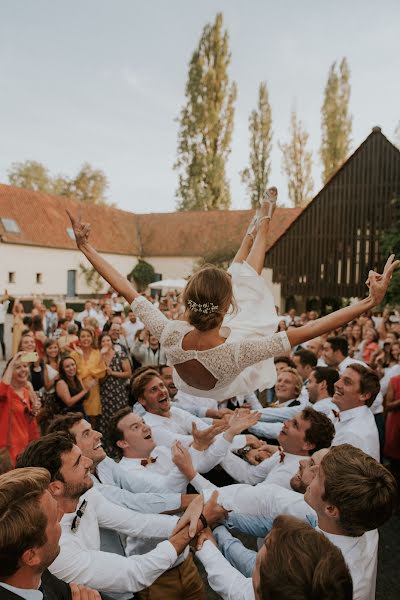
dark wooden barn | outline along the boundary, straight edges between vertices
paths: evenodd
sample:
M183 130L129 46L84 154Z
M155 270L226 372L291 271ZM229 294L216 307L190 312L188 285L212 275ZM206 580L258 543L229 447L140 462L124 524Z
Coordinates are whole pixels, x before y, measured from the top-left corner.
M273 282L280 284L282 300L291 301L295 297L304 309L306 301L312 298L322 300L322 306L328 299L344 297L363 297L366 292L365 282L369 269L382 267L384 259L380 251L380 242L382 234L389 225L393 216L392 199L400 194L400 152L382 133L380 127L374 127L371 133L321 190L285 232L271 247L267 253L265 266L273 270Z

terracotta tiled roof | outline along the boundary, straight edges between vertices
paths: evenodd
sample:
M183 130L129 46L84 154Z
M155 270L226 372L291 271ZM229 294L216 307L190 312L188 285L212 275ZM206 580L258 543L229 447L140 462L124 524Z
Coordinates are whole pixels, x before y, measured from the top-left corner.
M70 238L67 232L70 222L65 210L67 208L77 215L78 203L70 199L0 184L0 217L13 218L17 223L21 232L18 234L6 232L0 220L0 237L3 242L23 244L37 246L71 249L76 249L75 241ZM86 205L79 204L82 208L82 218L92 224L92 235L93 244L99 251L127 255L140 255L140 246L136 226L136 218L134 214L106 206Z
M251 210L227 211L161 213L145 214L136 214L101 205L83 205L70 199L0 184L0 218L10 218L15 220L20 228L20 233L7 233L0 220L0 240L4 242L46 247L72 249L76 248L75 243L67 233L70 223L64 208L68 208L77 215L79 205L82 209L82 218L92 224L92 244L101 252L145 257L160 256L203 256L210 250L225 250L239 245L253 213ZM302 209L277 208L270 232L270 247L283 234L300 213Z
M137 215L141 240L145 256L202 256L212 249L226 249L234 247L238 247L254 212L250 210L238 210L232 211L224 210L220 211L199 212L194 211ZM275 213L273 223L270 230L270 246L274 243L300 213L302 209L278 208Z

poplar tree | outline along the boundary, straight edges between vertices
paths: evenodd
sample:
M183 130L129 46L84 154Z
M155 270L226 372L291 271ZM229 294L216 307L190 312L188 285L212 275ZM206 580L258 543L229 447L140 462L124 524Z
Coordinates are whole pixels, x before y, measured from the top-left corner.
M295 109L291 114L291 118L289 132L289 141L286 143L279 143L279 147L282 152L282 172L287 176L288 184L288 195L290 199L295 207L303 207L310 201L313 189L312 168L312 152L307 150L307 145L309 136L303 126L302 121L298 119Z
M272 119L267 86L266 82L261 82L259 87L258 102L258 108L252 111L249 118L250 148L249 166L240 173L242 181L246 184L250 199L252 208L258 207L268 187L268 183L271 167L270 159L272 144Z
M236 98L236 84L229 81L228 70L231 59L228 32L224 31L222 14L217 14L214 24L207 24L204 28L197 48L191 58L185 94L186 102L180 113L180 128L178 138L178 156L174 168L178 171L177 210L209 210L230 208L230 193L225 169L230 150L234 116L234 105Z
M345 161L349 155L351 143L352 121L352 117L349 112L349 102L351 90L350 81L350 72L346 58L343 58L338 68L335 61L330 68L324 94L324 100L321 111L322 140L320 151L320 155L323 167L323 172L322 177L324 184Z

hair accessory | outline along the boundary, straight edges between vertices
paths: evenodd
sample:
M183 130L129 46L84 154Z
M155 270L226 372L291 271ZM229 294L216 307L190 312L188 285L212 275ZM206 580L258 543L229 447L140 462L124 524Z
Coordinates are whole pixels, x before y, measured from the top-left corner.
M187 303L190 309L195 312L199 312L203 314L209 314L217 312L219 308L219 306L212 303L211 302L202 304L194 302L193 300L189 299Z

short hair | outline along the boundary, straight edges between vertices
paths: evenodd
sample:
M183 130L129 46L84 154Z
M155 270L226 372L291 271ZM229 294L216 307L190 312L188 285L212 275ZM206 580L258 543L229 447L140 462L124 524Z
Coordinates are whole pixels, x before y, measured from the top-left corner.
M314 376L317 383L321 383L322 381L326 381L328 394L332 397L334 393L334 384L339 380L339 374L337 370L329 367L316 366L313 370Z
M71 430L73 426L81 421L84 417L83 413L77 412L69 412L65 414L57 416L49 423L47 430L47 434L58 432L62 432L70 435L71 439L76 442L75 436Z
M335 600L352 600L353 594L353 585L350 573L340 549L333 544L326 536L299 519L284 514L275 518L271 532L264 542L267 549L265 559L260 562L260 596L262 600L309 600L314 599Z
M119 422L126 416L133 413L131 407L124 407L116 412L110 419L108 431L108 435L110 442L114 449L114 452L120 457L122 457L123 453L121 448L117 445L117 441L123 440L123 434L119 427Z
M343 337L337 336L333 336L335 337L328 337L326 341L331 345L333 351L339 351L341 352L343 356L347 357L349 352L349 347L347 339Z
M307 366L315 367L317 364L317 357L314 352L311 351L306 349L301 348L296 351L294 355L295 356L299 357L301 366L304 366L309 365Z
M137 376L133 380L132 385L132 389L133 395L136 401L143 397L144 391L149 382L155 377L160 378L160 373L153 368L147 370L143 373Z
M324 477L324 493L322 499L337 507L339 511L339 522L342 529L350 536L360 536L366 531L375 529L383 525L392 515L397 505L397 485L395 479L386 468L361 450L349 444L342 444L331 448L329 452L324 456L320 464Z
M278 356L274 357L274 364L281 363L285 363L287 366L295 369L296 367L295 362L294 364L293 360L286 356Z
M162 364L158 365L158 371L161 376L162 374L164 369L167 368L171 368L170 365L166 364Z
M380 391L380 381L378 376L376 372L368 367L358 363L352 363L347 366L347 368L350 368L359 374L360 378L360 390L361 394L369 394L369 398L365 403L366 406L371 407L376 397Z
M72 438L68 434L61 432L57 432L48 434L37 440L31 442L21 454L17 457L16 467L41 467L46 469L50 473L51 481L59 480L57 481L65 482L61 473L62 463L62 454L71 451L74 445Z
M288 367L283 369L282 369L279 374L279 375L283 373L289 373L293 375L295 379L295 390L296 398L300 393L303 386L303 382L302 378L296 368Z
M13 575L20 567L20 558L25 551L31 548L43 546L47 541L46 531L47 523L47 516L42 510L39 503L50 482L50 475L44 468L25 468L23 469L15 469L0 476L0 578L7 578Z
M309 451L310 455L323 448L329 448L335 435L335 429L333 424L329 417L323 413L315 410L311 407L307 407L302 410L301 417L310 423L310 427L305 432L304 436L306 441L314 445L313 449Z

